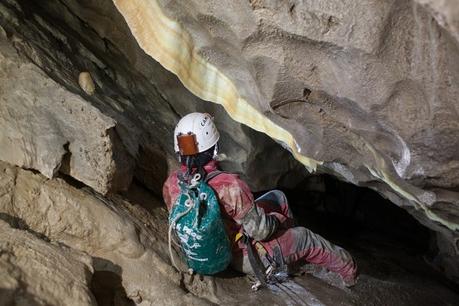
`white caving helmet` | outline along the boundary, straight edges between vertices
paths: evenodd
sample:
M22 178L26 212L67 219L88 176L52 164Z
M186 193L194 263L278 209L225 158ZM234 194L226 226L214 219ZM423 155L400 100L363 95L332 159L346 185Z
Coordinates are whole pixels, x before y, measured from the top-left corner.
M220 135L213 121L212 116L206 113L202 113L194 112L196 113L191 113L183 117L176 126L174 132L174 150L181 155L194 155L205 151L217 144Z

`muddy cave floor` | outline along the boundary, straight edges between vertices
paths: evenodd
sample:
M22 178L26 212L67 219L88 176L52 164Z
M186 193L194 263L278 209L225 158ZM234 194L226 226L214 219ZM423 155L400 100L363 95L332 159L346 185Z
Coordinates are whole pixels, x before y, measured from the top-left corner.
M334 193L301 192L300 197L298 191L286 191L290 204L298 223L308 228L348 250L354 257L358 265L360 274L357 284L349 289L332 286L325 271L313 273L298 273L292 278L293 282L286 283L282 288L264 288L256 292L250 290L251 283L248 277L230 269L214 277L193 276L184 278L184 287L191 292L220 305L387 305L459 305L459 286L446 279L430 265L429 242L431 232L412 218L408 213L383 199L372 190L343 185L332 181L335 187ZM126 297L120 277L104 272L96 272L93 279L92 289L99 305L136 305ZM163 204L154 207L142 205L150 212L160 232L166 231L167 213ZM148 192L138 185L129 194L130 201L137 204L150 203ZM343 195L350 187L352 192ZM308 205L304 205L304 200L308 200Z

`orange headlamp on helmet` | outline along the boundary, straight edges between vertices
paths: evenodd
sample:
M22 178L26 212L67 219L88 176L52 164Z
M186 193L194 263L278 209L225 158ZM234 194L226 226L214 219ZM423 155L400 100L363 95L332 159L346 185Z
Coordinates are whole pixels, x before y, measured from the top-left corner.
M183 156L194 155L205 151L216 145L219 139L219 133L213 121L213 119L208 113L190 113L182 118L177 125L174 132L174 148L176 152Z
M194 155L199 153L199 149L198 148L196 139L196 135L192 133L187 133L189 134L179 134L176 136L180 155L185 156Z

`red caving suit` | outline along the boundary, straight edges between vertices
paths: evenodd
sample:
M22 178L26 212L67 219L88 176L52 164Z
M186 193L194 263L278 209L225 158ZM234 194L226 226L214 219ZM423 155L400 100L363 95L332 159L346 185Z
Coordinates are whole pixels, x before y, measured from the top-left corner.
M242 242L236 243L235 238L236 234L244 229L246 233L262 244L271 257L275 246L280 248L286 264L300 263L304 261L322 266L333 272L338 273L347 284L355 281L357 267L351 255L344 249L331 243L320 236L303 227L295 227L286 197L281 191L275 190L271 191L254 201L253 195L246 183L239 179L238 175L227 173L223 173L211 179L208 183L216 193L219 200L222 216L230 240L233 244L233 267L246 273L252 273L248 263L246 247ZM163 187L163 196L168 209L170 210L180 194L177 174L181 171L185 172L187 168L183 167L170 174ZM217 161L211 161L203 167L207 173L217 170ZM271 223L272 215L277 219L276 226Z

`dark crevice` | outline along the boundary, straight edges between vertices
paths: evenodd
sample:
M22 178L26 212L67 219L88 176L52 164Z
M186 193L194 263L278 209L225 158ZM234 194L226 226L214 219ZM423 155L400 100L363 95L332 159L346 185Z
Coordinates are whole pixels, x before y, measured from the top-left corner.
M134 301L128 297L125 289L122 284L122 268L108 260L95 257L94 260L94 265L96 270L93 275L90 286L91 290L94 295L99 306L111 306L116 305L131 306L135 305ZM138 298L138 302L141 302L141 298L139 294Z
M304 88L303 91L303 99L307 100L309 97L312 91L308 88Z
M51 242L51 241L47 236L42 233L40 233L30 228L26 222L22 219L20 218L6 213L0 212L0 220L2 220L9 224L12 228L26 231L32 234L38 238L47 242Z
M63 146L65 153L63 157L62 158L61 164L59 170L59 172L64 173L69 173L70 171L70 163L72 154L69 148L70 142L67 141Z
M143 182L134 177L134 178L128 190L124 192L119 193L118 196L132 204L141 206L145 209L150 213L154 213L153 209L157 207L156 203L161 203L161 208L164 204L162 194L156 192L150 188L146 186ZM158 189L162 187L162 186L158 186ZM153 198L154 202L150 202Z
M91 283L91 290L94 295L99 306L109 306L118 305L135 306L135 302L128 298L125 290L122 285L122 281L120 276L114 272L106 271L95 271Z
M290 5L289 9L289 13L292 17L294 15L295 11L295 4L291 4L293 5Z
M296 216L301 216L301 219L312 227L328 235L339 236L343 234L350 236L371 233L377 233L387 239L399 242L407 248L424 253L429 251L429 243L433 232L419 223L405 210L385 199L375 191L340 181L329 175L317 175L308 177L295 188L286 191Z
M87 185L71 176L67 174L60 172L59 173L57 177L62 179L68 184L73 187L77 189L81 189L85 187L87 187L92 189L92 187L87 186Z

